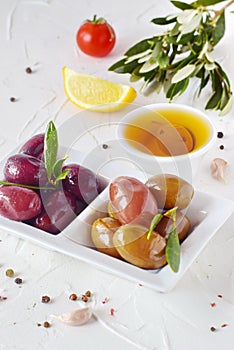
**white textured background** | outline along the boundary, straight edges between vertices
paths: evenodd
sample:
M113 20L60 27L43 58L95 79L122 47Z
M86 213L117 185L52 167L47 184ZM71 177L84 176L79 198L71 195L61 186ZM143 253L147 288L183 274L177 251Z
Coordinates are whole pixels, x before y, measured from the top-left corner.
M0 300L0 350L69 350L114 349L181 350L194 349L232 350L234 342L234 219L232 215L172 292L164 295L97 270L92 266L58 253L47 250L15 237L7 232L0 231L0 296L7 296L7 300ZM88 127L111 121L118 121L122 114L106 115L91 115L81 112L67 100L63 88L61 69L66 65L77 71L128 84L128 77L106 71L108 67L122 56L124 51L137 41L157 33L159 29L150 23L151 19L175 11L168 0L130 0L126 1L84 0L0 0L0 159L30 136L44 129L49 119L54 119L57 125L65 128L71 117L76 114L88 119L81 122ZM225 136L206 157L196 180L196 187L234 200L234 149L233 110L226 116L221 118L214 112L207 113ZM94 59L83 54L76 48L75 37L77 29L84 19L90 18L95 14L105 17L115 29L117 36L117 43L111 54L103 59ZM71 292L83 293L88 289L92 290L96 298L95 317L87 325L80 327L69 327L52 320L50 315L71 310L76 305L67 298ZM233 15L227 14L227 34L217 49L216 54L233 83L234 79L233 60ZM214 157L223 157L230 163L225 173L227 180L226 185L211 178L208 165ZM185 95L178 100L200 108L204 107L204 101L194 99L194 90L192 86ZM139 94L133 106L165 101L164 96L158 95L146 97ZM12 279L6 278L5 272L10 266L25 282L19 287ZM52 322L52 328L37 327L37 322L42 322L47 319ZM41 303L41 295L51 295L52 302L46 305ZM26 74L24 69L29 66L33 69L33 74ZM111 318L109 311L112 306L116 311L115 316ZM218 327L218 332L210 332L210 326ZM107 304L101 304L105 297L111 298ZM14 104L8 100L13 96L18 99ZM221 141L225 146L224 151L218 149ZM135 84L135 88L140 92L140 85ZM229 324L224 329L220 326L225 323ZM215 302L216 306L212 308L210 302Z

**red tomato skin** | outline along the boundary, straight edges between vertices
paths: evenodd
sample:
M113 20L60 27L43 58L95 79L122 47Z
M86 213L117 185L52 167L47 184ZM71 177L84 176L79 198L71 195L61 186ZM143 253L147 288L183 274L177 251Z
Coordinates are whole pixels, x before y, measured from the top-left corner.
M109 54L113 48L115 44L116 40L116 35L113 28L106 22L104 23L92 23L91 21L87 21L80 27L77 33L76 37L76 41L78 46L85 54L96 57L103 57Z

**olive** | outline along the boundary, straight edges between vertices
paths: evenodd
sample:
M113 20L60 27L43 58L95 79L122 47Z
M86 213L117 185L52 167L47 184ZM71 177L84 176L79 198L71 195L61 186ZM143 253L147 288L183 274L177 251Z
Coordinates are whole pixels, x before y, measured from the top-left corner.
M152 194L145 184L138 180L134 178L126 176L121 176L112 181L109 188L110 199L111 205L113 209L115 217L123 224L127 224L134 221L139 223L144 219L144 224L149 225L153 217L157 214L158 210L157 202Z
M20 153L22 154L17 154L10 156L7 160L5 164L4 171L5 180L9 182L20 184L36 186L44 186L47 182L47 177L44 163L39 159L28 154Z
M22 145L19 151L19 153L22 153L30 155L35 157L41 159L43 158L44 146L44 133L42 133L33 136Z
M115 218L116 218L115 212L110 201L109 201L107 206L108 214L110 217Z
M189 205L194 194L194 189L192 185L185 180L175 175L169 174L160 174L152 177L147 180L146 185L157 201L159 208L166 209L170 209L174 207L178 207L178 209L184 209Z
M104 189L101 179L99 176L89 169L79 164L66 164L62 169L63 171L68 170L68 173L66 177L63 182L64 189L73 194L78 200L82 200L88 204L97 197L100 192Z
M190 221L187 216L182 213L178 210L176 213L176 227L178 235L180 242L182 242L187 236L189 232L191 226ZM156 227L155 230L157 232L166 239L168 239L169 234L172 230L174 224L172 218L171 218L164 216L163 217Z
M45 199L43 203L44 208L39 215L34 218L29 224L42 230L53 234L57 234L63 230L77 215L80 212L84 209L85 203L77 201L73 195L66 191L60 190L54 192Z
M41 200L38 194L34 191L30 189L16 186L0 186L0 215L12 220L21 221L30 219L34 217L40 213L42 205Z
M113 239L114 244L117 250L124 260L136 266L146 269L155 269L160 268L166 264L166 258L165 253L166 241L158 232L153 232L148 240L147 236L148 232L143 225L139 225L131 224L127 224L120 227L115 233Z
M120 226L121 225L119 221L118 220L111 217L105 217L103 218L99 218L95 220L92 226L91 237L94 244L98 251L99 251L114 257L118 258L122 257L120 255L114 246L113 241L113 236L115 232Z

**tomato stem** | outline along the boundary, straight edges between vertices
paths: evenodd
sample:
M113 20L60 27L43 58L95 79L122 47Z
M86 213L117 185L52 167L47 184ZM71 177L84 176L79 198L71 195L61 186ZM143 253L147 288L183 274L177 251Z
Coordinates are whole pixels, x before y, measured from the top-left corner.
M90 22L94 24L105 24L106 22L106 20L104 18L100 17L98 18L96 14L94 15L92 20L87 20Z

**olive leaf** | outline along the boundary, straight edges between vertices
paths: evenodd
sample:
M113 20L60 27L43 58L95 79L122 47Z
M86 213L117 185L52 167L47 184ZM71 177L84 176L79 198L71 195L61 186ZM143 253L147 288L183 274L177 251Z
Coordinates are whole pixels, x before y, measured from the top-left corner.
M173 226L171 231L169 234L166 244L166 251L165 251L167 263L173 271L174 272L178 272L180 263L180 244L177 231L176 215L177 207L175 207L163 213L159 213L155 215L151 222L147 237L148 241L150 238L152 233L164 216L167 217L171 218L173 221Z
M222 114L227 111L232 99L232 92L229 79L227 75L217 61L212 59L210 54L223 37L225 33L225 11L234 1L230 0L222 7L217 10L209 6L223 2L223 0L198 0L188 4L181 1L170 1L181 12L163 17L154 18L151 22L156 25L171 27L161 34L140 41L128 49L121 60L113 64L108 70L123 74L130 74L130 81L134 82L141 79L144 80L141 90L142 93L148 93L164 91L167 97L171 101L177 96L183 94L186 90L191 79L196 79L200 80L200 84L197 95L198 98L205 88L211 86L211 91L205 106L206 109L211 109L220 110ZM150 89L145 90L150 85ZM217 87L214 82L218 83Z
M173 77L171 82L172 84L177 83L183 80L191 75L194 71L196 67L194 66L196 65L188 64L176 72L176 73Z
M171 1L172 4L176 7L182 10L191 9L193 9L194 8L192 4L188 4L180 1Z
M48 124L45 135L44 142L44 156L45 168L47 173L47 177L49 182L54 185L56 185L58 181L64 180L67 174L68 174L69 170L62 171L62 167L64 162L67 158L67 156L65 156L57 161L58 149L58 136L56 128L52 120Z
M58 142L57 131L53 122L51 120L48 124L45 135L44 142L44 159L48 180L50 182L52 181L53 169L55 162L56 164L58 149Z
M170 233L167 241L166 250L166 259L173 272L178 272L180 263L180 244L176 228L174 228Z
M129 63L127 63L125 59L122 59L114 64L108 69L111 70L117 73L122 74L127 73L131 73L136 67L137 69L138 64L135 60Z
M225 16L224 11L220 16L216 22L216 25L214 27L212 31L212 43L214 46L217 45L220 40L221 40L225 33Z
M146 57L151 56L152 50L150 49L146 49L148 50L139 53L132 56L129 56L127 60L126 59L126 64L131 62L137 59L138 59L138 61L139 63L140 59L139 61L140 58L141 60L145 58Z
M62 158L56 161L53 167L53 172L55 179L55 183L56 183L61 180L65 179L69 171L68 169L64 171L62 171L63 164L64 162L68 157L67 155Z
M183 18L180 18L179 14L177 18L177 19L180 24L180 30L181 34L187 34L193 32L198 29L202 19L202 14L197 12L198 11L190 10L186 10L185 9Z
M196 2L198 6L207 6L214 5L221 2L225 1L227 0L197 0Z
M145 51L152 47L152 42L153 38L147 38L149 39L145 39L139 42L127 50L124 55L128 57L132 56Z
M159 64L157 60L153 59L150 57L142 66L139 71L139 73L146 73L153 70L159 66Z
M176 95L181 95L187 88L189 84L189 78L185 78L187 79L182 80L177 83L171 84L171 85L166 94L166 97L170 99L171 102Z
M172 17L169 18L167 17L162 17L156 18L151 20L151 22L157 25L167 25L176 21L176 16Z
M164 212L164 216L171 218L173 221L173 227L171 231L167 240L166 249L166 259L168 263L168 264L174 272L178 272L180 263L180 244L178 235L177 231L176 216L177 207L174 207L166 212L165 214Z
M153 231L157 225L161 220L163 218L163 214L158 213L158 214L155 215L151 222L151 224L147 235L147 239L150 239L150 237Z

